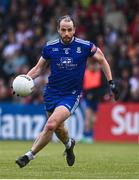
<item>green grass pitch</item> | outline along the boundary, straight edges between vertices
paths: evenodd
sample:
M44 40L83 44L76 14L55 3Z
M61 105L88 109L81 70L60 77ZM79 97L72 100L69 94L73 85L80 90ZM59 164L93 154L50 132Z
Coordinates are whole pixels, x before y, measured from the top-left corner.
M15 159L31 148L32 142L22 141L0 141L0 178L3 179L99 179L103 178L108 179L126 179L130 178L133 179L139 179L139 145L137 144L102 143L86 144L76 143L75 149L76 161L74 167L68 167L66 163L65 158L62 154L64 150L64 146L60 143L51 143L47 146L37 155L36 159L30 162L29 165L23 168L19 168L15 163Z

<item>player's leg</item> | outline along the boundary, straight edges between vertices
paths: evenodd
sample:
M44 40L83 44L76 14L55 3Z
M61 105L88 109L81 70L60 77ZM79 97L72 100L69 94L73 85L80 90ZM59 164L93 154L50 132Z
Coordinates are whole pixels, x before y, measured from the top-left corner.
M66 148L65 151L66 159L69 166L72 166L74 164L75 160L75 156L73 150L73 149L75 145L75 140L71 138L70 139L67 131L65 127L64 128L64 123L62 124L56 128L55 132L58 138L64 143ZM69 111L71 115L75 110L77 107L79 103L80 96L73 96L69 95L71 96L64 97L57 106L61 106L61 105L65 106Z
M41 137L42 131L35 140L33 144L34 145L38 142ZM49 118L52 114L52 112L46 112L47 116L47 119L49 119Z
M56 105L59 106L65 106L68 110L70 113L71 114L75 111L79 103L80 96L78 95L79 96L74 95L76 96L68 96L63 98L59 104ZM56 128L55 132L58 138L65 144L69 138L68 132L66 128L64 126L64 122L62 123Z
M75 141L74 139L69 137L67 129L64 127L64 123L62 123L56 128L55 133L60 140L62 141L66 148L64 152L64 155L66 155L67 164L70 166L72 166L74 164L75 160L75 156L73 150L73 149L75 145Z
M64 145L68 140L69 138L68 132L69 131L65 128L64 123L62 123L56 128L55 132L56 136L63 142Z
M33 145L31 149L31 151L29 151L23 156L16 160L16 162L20 167L24 167L30 160L34 159L34 155L40 151L40 150L46 146L51 139L53 133L58 126L62 123L70 116L70 112L69 111L66 107L62 106L58 106L54 111L50 117L49 118L47 122L39 136Z
M40 135L40 137L36 143L34 143L31 149L34 155L35 154L37 153L51 140L52 136L52 135L56 128L67 119L70 115L70 113L67 108L63 106L58 106L60 107L57 107L49 118L43 130Z
M59 139L60 140L61 140L63 144L64 144L67 149L71 148L72 144L75 144L75 140L72 139L74 138L70 138L68 132L67 128L65 128L64 123L62 123L56 128L55 133Z

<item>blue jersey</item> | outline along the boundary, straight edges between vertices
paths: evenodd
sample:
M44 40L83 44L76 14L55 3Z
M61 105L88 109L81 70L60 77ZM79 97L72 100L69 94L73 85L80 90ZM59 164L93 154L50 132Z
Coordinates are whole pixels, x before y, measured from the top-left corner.
M96 51L96 46L92 43L89 41L87 41L74 37L71 43L67 45L63 43L60 39L58 39L54 41L47 42L42 51L42 57L48 61L50 61L50 63L51 73L48 79L48 83L46 88L46 92L60 95L80 94L82 90L83 79L86 66L86 62L88 57L93 55Z

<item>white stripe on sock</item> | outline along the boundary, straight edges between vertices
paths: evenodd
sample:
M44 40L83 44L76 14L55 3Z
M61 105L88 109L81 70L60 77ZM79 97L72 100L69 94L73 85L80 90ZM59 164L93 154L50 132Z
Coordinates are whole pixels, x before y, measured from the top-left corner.
M66 144L66 148L69 149L70 148L72 143L71 142L71 138L69 138L68 142Z
M33 151L29 151L24 155L28 156L29 160L33 160L35 157L32 152Z

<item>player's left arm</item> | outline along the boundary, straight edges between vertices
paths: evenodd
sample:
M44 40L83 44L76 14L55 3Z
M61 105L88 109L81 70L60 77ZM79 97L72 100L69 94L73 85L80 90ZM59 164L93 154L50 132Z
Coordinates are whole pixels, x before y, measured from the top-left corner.
M110 67L104 55L100 49L101 48L97 48L97 49L93 57L96 61L97 59L97 61L101 66L104 73L108 81L111 81L112 79L112 75Z
M101 48L97 48L97 49L93 57L94 58L96 59L101 66L104 73L109 83L110 89L114 95L115 100L118 100L119 96L119 91L117 86L114 81L112 77L112 73L110 67L110 66L107 61L103 53L100 49Z

